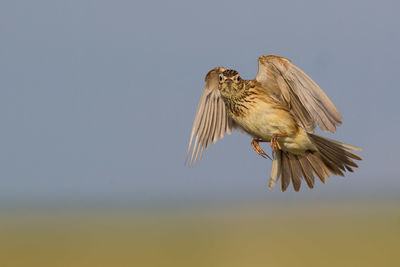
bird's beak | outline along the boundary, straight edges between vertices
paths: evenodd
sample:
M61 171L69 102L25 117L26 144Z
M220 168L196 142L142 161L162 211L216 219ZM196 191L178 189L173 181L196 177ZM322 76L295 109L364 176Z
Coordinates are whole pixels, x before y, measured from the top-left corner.
M226 79L225 81L225 83L226 81L229 86L232 81L231 79Z

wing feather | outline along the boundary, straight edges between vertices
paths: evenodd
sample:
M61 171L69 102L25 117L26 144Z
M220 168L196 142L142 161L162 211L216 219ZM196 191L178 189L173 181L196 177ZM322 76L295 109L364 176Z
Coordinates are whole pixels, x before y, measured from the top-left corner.
M197 145L197 149L200 150L200 159L203 151L203 148L205 144L206 135L209 127L210 121L210 112L211 106L209 101L207 101L205 110L204 119L200 125L200 131L198 134L199 138L199 142ZM195 163L197 159L197 155L199 151L197 151L195 160L194 161Z
M218 99L218 108L219 120L217 124L218 128L218 130L217 134L214 138L213 143L215 144L218 139L219 138L223 138L225 126L225 120L224 116L226 115L225 112L225 104L224 104L222 99Z
M218 100L213 94L211 102L212 104L212 112L213 110L212 116L212 120L211 124L210 133L208 137L207 144L207 149L209 145L213 140L216 133L216 131L217 115L218 109L217 104Z
M218 139L222 139L224 137L225 133L230 134L233 126L233 122L226 110L224 102L218 89L218 80L219 74L226 70L224 67L216 67L207 74L205 79L206 83L195 116L188 146L186 160L187 161L190 154L190 160L189 165L192 166L201 159L202 155L204 149L208 149L210 143L216 143Z
M203 133L201 142L204 144L205 144L206 148L208 148L208 146L207 142L209 138L210 129L212 122L213 108L212 101L210 98L207 103L208 106L206 120L206 125L205 130ZM212 98L212 96L209 97Z
M306 131L313 132L317 124L324 132L330 131L335 132L337 126L341 125L342 117L327 95L323 91L310 77L299 68L293 64L288 60L284 58L272 55L267 55L259 57L258 62L259 69L255 80L259 82L266 91L273 97L278 99L284 106L288 107Z

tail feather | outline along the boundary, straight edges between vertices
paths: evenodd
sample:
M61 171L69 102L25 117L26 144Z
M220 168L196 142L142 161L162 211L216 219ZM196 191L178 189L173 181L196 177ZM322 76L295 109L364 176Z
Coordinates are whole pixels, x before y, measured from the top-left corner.
M289 160L287 154L288 153L282 152L281 155L281 188L282 192L286 191L286 190L290 184L291 175L290 173Z
M300 190L302 174L301 168L298 160L297 156L289 153L288 155L289 161L289 166L291 175L291 179L293 184L294 189L297 193Z
M321 181L321 182L325 184L326 182L326 177L331 177L327 168L323 163L321 159L312 153L310 153L304 157L308 160L311 165L313 170L318 177Z
M296 156L298 159L302 170L303 176L306 181L306 182L309 187L309 188L313 188L314 186L315 181L313 172L312 167L309 162L305 157L300 157Z
M303 179L305 180L309 188L313 188L315 183L315 175L321 180L321 182L326 183L326 177L330 177L330 174L344 176L345 171L354 172L353 168L357 168L359 166L353 160L362 160L362 158L348 150L362 151L357 147L342 143L338 141L326 138L313 134L308 134L310 139L316 147L318 151L309 151L302 155L296 155L285 151L279 150L274 153L274 159L271 171L271 176L269 186L270 189L274 187L277 182L281 179L281 190L285 191L292 180L293 186L295 191L299 191Z
M326 167L328 168L330 172L336 175L344 176L343 171L342 173L341 169L345 170L343 166L341 166L341 162L334 158L332 156L325 152L321 152L320 155L321 158Z
M269 184L269 189L272 189L276 184L278 182L281 175L281 157L282 151L276 151L274 154L274 159L272 165Z
M336 140L324 137L314 134L309 133L308 135L310 136L310 134L313 138L317 138L322 139L326 141L329 141L330 143L334 143L349 150L356 151L360 152L362 149L358 147L344 143L341 142Z
M346 172L347 167L353 166L351 167L359 167L352 159L358 160L362 160L362 158L346 150L347 147L351 147L355 148L356 147L345 144L342 145L340 142L329 139L313 134L309 134L309 136L313 142L317 147L320 153L326 157L329 161L334 162L337 167L342 170Z

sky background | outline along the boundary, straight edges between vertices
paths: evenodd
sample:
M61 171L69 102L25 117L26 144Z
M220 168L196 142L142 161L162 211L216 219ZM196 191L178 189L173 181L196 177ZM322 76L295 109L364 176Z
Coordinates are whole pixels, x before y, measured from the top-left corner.
M135 201L139 202L166 201L184 202L193 199L228 199L234 197L272 199L295 199L328 196L335 199L342 194L381 195L399 192L399 127L400 22L398 1L139 1L87 1L15 1L1 0L0 5L0 199L2 203L31 203L37 201ZM343 124L334 135L325 135L363 148L360 169L344 178L333 177L324 186L319 181L312 192L303 184L301 193L287 192L283 195L278 188L267 192L271 162L260 157L251 149L249 137L240 133L234 133L211 147L194 169L184 166L185 155L194 116L204 84L204 76L212 67L221 66L237 69L244 79L253 79L257 71L257 57L264 54L275 54L288 58L307 73L321 86L343 115Z

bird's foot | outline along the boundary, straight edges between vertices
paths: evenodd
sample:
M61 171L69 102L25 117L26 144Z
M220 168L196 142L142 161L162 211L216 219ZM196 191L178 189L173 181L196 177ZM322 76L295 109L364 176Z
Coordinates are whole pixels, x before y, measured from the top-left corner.
M272 152L274 152L279 149L280 151L281 149L281 147L277 139L279 137L284 137L288 135L282 133L280 134L276 134L272 136L270 141L271 147Z
M260 147L259 142L266 142L260 139L253 139L251 143L251 144L253 148L258 154L264 158L268 158L271 160L273 159L268 155L266 154L264 150Z

